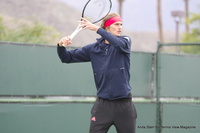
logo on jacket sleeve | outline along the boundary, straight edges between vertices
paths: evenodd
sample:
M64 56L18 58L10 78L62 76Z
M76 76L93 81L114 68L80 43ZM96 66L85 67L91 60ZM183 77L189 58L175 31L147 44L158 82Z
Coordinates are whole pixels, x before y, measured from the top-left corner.
M129 43L130 39L129 37L128 37L124 37Z

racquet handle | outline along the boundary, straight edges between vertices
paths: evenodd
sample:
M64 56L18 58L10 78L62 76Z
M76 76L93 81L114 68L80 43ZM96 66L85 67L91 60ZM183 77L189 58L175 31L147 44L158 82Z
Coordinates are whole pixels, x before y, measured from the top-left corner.
M75 37L77 33L83 29L81 26L80 28L81 24L79 24L74 32L69 36L71 40Z
M71 40L75 37L80 30L82 30L82 28L81 28L77 30L76 30L69 36Z
M77 33L83 29L81 26L80 28L81 24L79 24L76 29L77 30L73 30L75 31L69 36L71 40L75 37ZM61 45L65 47L65 45L63 44Z

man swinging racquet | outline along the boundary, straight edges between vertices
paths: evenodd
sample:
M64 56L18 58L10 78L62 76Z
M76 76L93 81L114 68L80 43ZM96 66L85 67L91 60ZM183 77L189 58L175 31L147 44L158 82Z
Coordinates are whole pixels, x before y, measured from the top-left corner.
M113 124L115 126L118 133L135 133L136 120L137 116L136 110L134 105L132 101L131 88L129 83L130 77L129 69L130 71L130 55L131 41L128 36L121 36L122 28L122 20L118 14L113 13L106 16L102 21L101 28L96 25L83 18L80 22L83 29L88 29L95 32L101 36L101 38L97 39L97 42L87 45L79 49L68 51L64 48L68 45L72 43L70 37L65 37L60 40L58 44L57 49L58 55L63 63L86 62L91 62L97 91L97 98L95 102L91 111L91 116L90 133L106 133Z

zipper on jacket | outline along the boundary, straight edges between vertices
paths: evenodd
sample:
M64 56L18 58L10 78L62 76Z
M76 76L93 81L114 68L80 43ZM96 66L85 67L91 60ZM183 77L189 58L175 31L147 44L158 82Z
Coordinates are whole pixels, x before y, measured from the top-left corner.
M105 55L109 54L108 53L108 49L105 49Z
M105 48L104 51L105 56L105 60L104 64L106 69L105 69L107 72L108 59L108 57L106 57L108 54L108 48ZM107 85L108 87L109 95L110 99L109 97L110 100L113 99L112 92L110 88L110 83L108 83Z

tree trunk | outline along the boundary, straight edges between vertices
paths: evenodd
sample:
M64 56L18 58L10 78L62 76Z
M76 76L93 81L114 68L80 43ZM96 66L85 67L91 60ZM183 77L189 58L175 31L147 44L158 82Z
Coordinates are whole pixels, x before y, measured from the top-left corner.
M189 0L185 0L185 15L186 19L185 17L186 23L185 22L186 33L189 33L189 26L188 22L189 16Z
M118 11L120 16L122 17L122 5L124 0L118 0L119 6L119 7Z
M158 23L159 37L160 42L164 42L163 35L162 23L162 19L161 6L161 0L157 0L157 15Z

